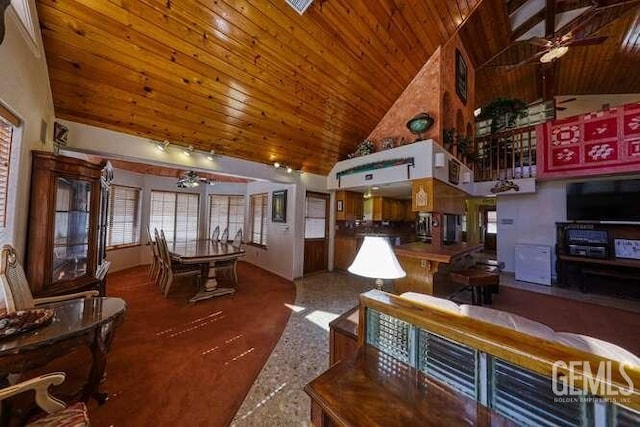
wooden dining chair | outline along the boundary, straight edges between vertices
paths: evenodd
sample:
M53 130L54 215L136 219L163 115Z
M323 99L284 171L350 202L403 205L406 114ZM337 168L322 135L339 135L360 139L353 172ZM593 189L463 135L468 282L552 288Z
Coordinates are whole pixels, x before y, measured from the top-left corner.
M5 244L0 251L0 299L4 301L6 311L9 313L20 310L29 309L47 304L78 298L89 298L99 296L99 292L94 290L62 295L52 297L34 298L22 266L18 261L17 253L11 244Z
M235 247L241 247L243 242L242 239L243 235L242 228L240 228L236 233L232 242L232 245Z
M66 375L62 372L57 372L40 376L0 389L0 401L7 399L27 391L35 391L35 402L38 407L47 414L47 415L29 423L28 426L36 427L69 426L77 427L86 426L90 426L87 408L85 404L81 402L72 405L68 407L65 403L52 396L49 392L49 387L53 385L58 387L65 379Z
M220 227L218 226L216 226L212 234L211 239L212 241L217 242L219 239L220 231Z
M149 245L151 246L153 259L148 272L148 277L153 278L157 276L158 271L160 267L160 258L157 246L157 242L152 236L149 227L147 227L147 232Z
M225 244L228 242L229 236L229 232L228 228L225 228L220 238L220 243Z
M172 261L170 255L164 232L161 229L159 240L159 247L164 266L164 274L160 286L161 290L166 298L167 297L172 286L175 278L187 277L191 277L195 278L197 288L199 289L201 277L201 269L199 264L183 264Z

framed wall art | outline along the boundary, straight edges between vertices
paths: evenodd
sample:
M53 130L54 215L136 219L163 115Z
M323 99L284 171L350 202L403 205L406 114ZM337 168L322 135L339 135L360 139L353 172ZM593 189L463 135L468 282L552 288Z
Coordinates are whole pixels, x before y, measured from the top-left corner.
M272 222L282 223L286 223L287 194L287 190L278 190L272 192Z
M468 71L467 66L463 57L460 51L456 48L455 73L455 84L456 92L462 102L466 105L467 101L467 87Z

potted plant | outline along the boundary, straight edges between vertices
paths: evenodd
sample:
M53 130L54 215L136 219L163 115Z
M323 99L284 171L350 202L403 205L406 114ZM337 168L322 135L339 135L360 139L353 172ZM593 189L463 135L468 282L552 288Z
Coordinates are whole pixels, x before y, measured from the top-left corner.
M502 98L497 98L484 107L483 106L477 120L491 120L491 133L495 133L505 128L513 126L517 118L521 118L527 116L527 105L525 102L518 99Z

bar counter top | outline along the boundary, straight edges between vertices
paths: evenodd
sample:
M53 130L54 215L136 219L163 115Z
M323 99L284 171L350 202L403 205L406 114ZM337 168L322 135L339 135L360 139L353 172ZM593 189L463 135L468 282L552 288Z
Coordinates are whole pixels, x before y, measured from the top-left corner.
M457 243L449 245L443 245L439 247L429 243L419 242L413 242L394 247L394 251L397 256L421 259L426 259L443 263L450 263L454 259L474 252L482 248L482 244L471 244L464 242Z

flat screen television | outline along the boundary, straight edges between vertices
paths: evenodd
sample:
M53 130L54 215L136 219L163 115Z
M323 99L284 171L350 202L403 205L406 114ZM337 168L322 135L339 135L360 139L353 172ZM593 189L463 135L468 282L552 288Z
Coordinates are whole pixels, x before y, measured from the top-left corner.
M608 221L631 222L640 222L640 179L593 181L567 184L567 220L582 221Z

